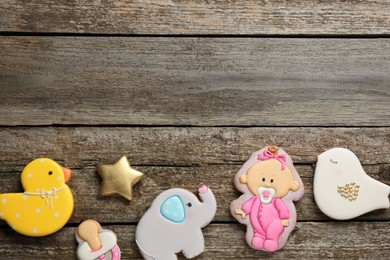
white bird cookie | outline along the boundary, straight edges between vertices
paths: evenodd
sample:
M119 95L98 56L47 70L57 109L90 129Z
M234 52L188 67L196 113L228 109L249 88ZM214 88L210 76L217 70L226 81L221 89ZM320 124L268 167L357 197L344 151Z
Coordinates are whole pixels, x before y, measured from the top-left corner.
M389 199L390 187L368 176L365 172L355 154L348 150L343 148L333 148L319 155L314 177L314 194L315 200L318 206L323 213L332 218L341 220L352 219L373 210L390 207Z

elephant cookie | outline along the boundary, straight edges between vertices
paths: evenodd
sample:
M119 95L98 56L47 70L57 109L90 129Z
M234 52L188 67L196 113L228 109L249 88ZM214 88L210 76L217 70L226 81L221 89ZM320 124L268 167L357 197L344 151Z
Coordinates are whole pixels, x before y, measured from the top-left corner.
M120 249L117 244L117 238L114 232L107 230L102 229L99 223L93 220L86 220L79 225L76 232L76 240L78 241L79 245L77 249L77 255L78 259L83 260L120 260L121 256Z
M213 192L207 186L203 185L198 190L201 201L191 192L185 189L175 188L167 190L158 195L150 207L140 220L136 230L136 242L144 258L148 260L157 259L162 259L166 260L173 259L177 259L176 253L182 252L186 258L193 258L200 254L204 251L204 239L201 229L212 221L216 213L217 205Z
M252 248L272 252L281 249L285 244L289 235L295 226L297 217L295 207L292 201L297 201L302 198L304 191L303 184L296 170L293 165L292 159L281 149L274 146L270 146L252 154L237 173L234 179L234 183L237 189L244 194L237 199L233 201L230 206L231 214L242 224L247 225L246 241Z
M333 148L324 152L318 156L318 160L315 171L313 188L315 201L322 212L333 219L344 220L354 218L370 211L382 208L389 208L390 205L388 197L390 192L390 186L382 183L372 178L366 174L357 157L353 152L343 148Z

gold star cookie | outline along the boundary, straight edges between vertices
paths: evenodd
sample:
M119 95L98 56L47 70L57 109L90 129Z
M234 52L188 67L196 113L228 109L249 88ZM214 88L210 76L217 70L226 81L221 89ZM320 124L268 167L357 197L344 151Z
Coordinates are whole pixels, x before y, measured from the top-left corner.
M144 174L131 168L126 156L123 156L114 164L105 165L101 164L97 164L97 170L103 181L100 188L100 195L105 196L114 194L118 194L124 197L129 200L133 199L132 198L132 188L136 183L140 181Z

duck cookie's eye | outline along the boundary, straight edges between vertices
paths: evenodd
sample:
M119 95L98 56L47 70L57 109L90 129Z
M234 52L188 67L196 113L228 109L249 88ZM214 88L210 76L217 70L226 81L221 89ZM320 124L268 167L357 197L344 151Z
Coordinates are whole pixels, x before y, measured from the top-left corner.
M54 173L51 171L49 171L48 174L51 175Z
M263 177L262 180L263 182L267 179Z
M333 162L331 163L337 164L339 162L334 161L331 159L330 158L330 162Z
M272 184L274 180L272 179L270 181Z
M192 207L192 203L188 203L187 205L188 207Z

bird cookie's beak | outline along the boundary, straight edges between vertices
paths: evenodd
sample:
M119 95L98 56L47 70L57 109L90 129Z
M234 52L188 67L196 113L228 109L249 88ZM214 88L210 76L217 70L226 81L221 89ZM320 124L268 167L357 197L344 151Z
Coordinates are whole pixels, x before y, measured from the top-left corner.
M70 169L63 167L62 167L64 174L65 182L68 182L71 178L72 173Z

